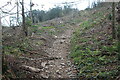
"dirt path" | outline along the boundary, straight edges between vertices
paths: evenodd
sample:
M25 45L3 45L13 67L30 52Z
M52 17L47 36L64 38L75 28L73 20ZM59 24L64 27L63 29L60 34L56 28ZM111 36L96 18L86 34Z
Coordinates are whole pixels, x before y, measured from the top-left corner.
M56 38L55 42L54 42L52 47L47 49L46 48L46 52L51 56L49 57L55 57L58 59L50 60L46 61L41 63L43 67L47 68L46 69L46 71L44 72L42 72L42 76L46 78L50 77L55 78L76 78L77 75L75 74L77 73L76 68L67 57L70 51L69 50L70 38L73 31L74 30L70 30L70 29L66 31L62 35L56 36Z
M36 53L36 51L31 52L30 54L26 54L19 57L20 58L16 60L15 64L17 67L13 67L16 73L17 70L20 75L22 72L26 74L20 77L23 77L21 78L25 77L30 78L28 77L33 78L77 78L77 70L76 66L74 66L72 62L68 57L68 56L70 52L70 48L69 50L70 46L69 47L70 43L70 39L72 34L74 30L73 29L72 30L73 26L69 26L69 28L65 30L66 31L57 36L55 36L55 41L53 42L51 42L52 46L51 44L48 48L48 46L45 46L42 48L43 52L40 50ZM37 46L38 49L41 46ZM35 40L38 41L39 41L39 39ZM50 43L46 43L49 44L50 44ZM18 64L17 66L16 63ZM45 56L42 56L43 55Z

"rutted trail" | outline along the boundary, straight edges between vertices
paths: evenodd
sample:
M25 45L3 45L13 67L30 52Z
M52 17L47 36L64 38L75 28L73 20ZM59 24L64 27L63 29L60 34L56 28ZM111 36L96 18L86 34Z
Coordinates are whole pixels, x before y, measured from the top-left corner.
M66 29L65 33L61 34L63 35L56 36L55 35L56 39L54 42L52 47L51 48L47 48L46 51L50 56L51 57L55 57L58 59L50 60L47 62L43 62L43 66L47 69L46 70L47 73L44 72L41 74L46 75L46 79L47 77L58 78L76 78L77 74L76 76L77 71L76 68L67 57L69 54L69 50L70 38L73 31L74 30L69 30L71 29L67 30ZM45 64L47 64L48 63L47 67Z

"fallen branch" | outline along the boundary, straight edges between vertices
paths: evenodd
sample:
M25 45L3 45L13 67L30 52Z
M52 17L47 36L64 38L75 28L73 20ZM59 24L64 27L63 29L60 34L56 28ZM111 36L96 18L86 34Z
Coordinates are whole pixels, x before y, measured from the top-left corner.
M26 57L19 57L20 59L31 60L50 60L61 59L60 57L49 57L39 58L35 59Z
M40 72L41 70L42 69L32 67L25 65L23 65L20 67L28 71L33 72Z
M35 50L30 51L32 50L28 50L22 49L23 52L33 54L38 54L42 56L47 57L49 56L43 54L39 54L41 52L38 50L39 51Z
M22 49L22 51L27 52L33 54L38 54L40 52L28 50Z
M60 57L59 57L47 57L49 58L45 58L43 59L50 60L61 59Z

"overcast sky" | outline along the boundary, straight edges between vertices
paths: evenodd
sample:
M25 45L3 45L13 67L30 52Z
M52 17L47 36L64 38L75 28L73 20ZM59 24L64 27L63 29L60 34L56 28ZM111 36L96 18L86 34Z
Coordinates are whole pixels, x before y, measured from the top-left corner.
M86 6L88 6L88 2L89 0L32 0L33 3L36 5L33 7L34 9L43 9L41 8L41 5L44 5L44 7L43 7L45 10L48 10L50 8L54 7L54 5L63 5L61 3L64 3L64 2L75 2L77 4L75 7L77 6L80 10L86 8ZM3 0L0 2L0 6L1 6L7 3L7 2L9 2L10 0ZM9 5L9 8L15 5L16 0L11 0L11 2L13 4ZM27 7L29 6L30 0L24 0L25 3L25 5ZM20 0L21 1L21 0ZM92 0L91 1L92 1ZM79 7L78 6L79 6ZM8 8L7 9L8 9Z
M32 1L35 5L34 4L33 9L45 10L49 10L51 8L55 7L55 5L58 6L63 6L65 2L74 2L73 7L74 8L78 8L79 10L83 10L87 8L89 3L93 3L92 2L97 0L32 0ZM7 6L1 9L4 11L9 11L15 6L16 0L2 0L0 3L0 8L8 2L10 2L12 3ZM24 0L25 6L25 11L29 11L30 0ZM9 24L9 16L2 18L2 24L10 25ZM15 7L12 11L12 12L16 12L17 9ZM2 14L3 17L5 14ZM19 0L20 2L23 0ZM21 5L20 6L21 8Z

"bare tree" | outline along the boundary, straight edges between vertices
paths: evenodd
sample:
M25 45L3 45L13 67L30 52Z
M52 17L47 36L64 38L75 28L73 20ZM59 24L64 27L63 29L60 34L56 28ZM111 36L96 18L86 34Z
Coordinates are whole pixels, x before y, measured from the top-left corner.
M115 2L113 2L112 5L112 38L115 39L116 37L115 24Z
M120 1L118 4L117 10L118 9L117 13L118 13L117 21L119 26L118 27L118 33L117 38L118 36L118 58L120 61Z
M91 7L91 1L89 0L88 3L90 9Z
M17 20L16 25L19 24L19 4L18 0L16 1L17 7Z
M1 17L1 12L0 14L0 45L2 48L2 30ZM0 75L2 75L2 54L3 56L2 50L0 50ZM2 77L0 77L0 80L1 80Z
M33 5L32 0L30 0L30 18L32 23L33 23L32 12L32 7Z
M23 32L25 36L28 36L27 26L25 24L25 18L24 5L24 0L22 0L22 22Z

